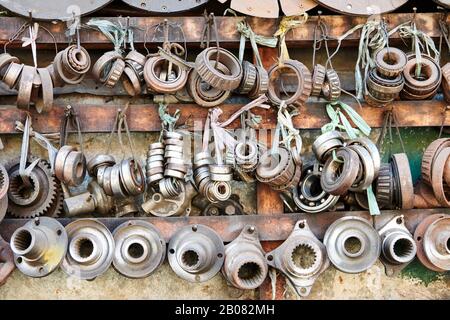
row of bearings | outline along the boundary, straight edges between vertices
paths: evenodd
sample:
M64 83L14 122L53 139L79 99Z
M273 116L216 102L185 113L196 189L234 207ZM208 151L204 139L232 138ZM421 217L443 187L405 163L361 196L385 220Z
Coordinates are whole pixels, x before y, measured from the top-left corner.
M210 153L206 151L198 153L194 156L194 179L200 194L207 198L210 202L214 203L220 201L225 201L229 199L231 195L231 182L233 179L233 166L226 164L215 164L212 159Z
M293 285L300 296L308 296L316 279L332 264L344 273L360 273L370 268L379 258L385 266L387 275L393 276L405 267L417 256L426 267L439 272L450 271L450 251L448 245L450 234L450 215L434 214L421 221L412 235L406 227L403 215L394 216L382 226L374 228L371 222L359 216L344 216L333 221L327 229L321 242L311 230L306 220L297 220L291 233L279 247L267 253L262 249L257 228L252 225L246 225L235 239L225 246L220 236L212 228L202 225L187 225L174 232L166 246L166 240L158 229L150 223L142 220L129 220L120 225L111 233L107 227L96 219L78 219L63 227L56 219L45 217L37 218L16 229L11 238L10 244L13 254L14 263L21 272L30 277L45 277L59 267L71 277L89 280L94 279L104 273L112 265L121 274L130 278L143 278L152 274L165 260L167 251L169 265L179 277L190 282L206 282L221 271L229 283L240 289L254 289L260 286L267 277L269 266L282 272ZM52 259L44 258L52 251Z
M40 68L22 64L17 57L12 56L7 53L0 54L0 78L9 88L18 90L17 101L17 107L23 109L28 110L30 106L34 106L39 113L44 112L48 112L53 106L53 91L54 87L61 87L67 84L79 84L89 70L91 65L90 57L87 51L82 47L71 45L64 50L57 53L53 62L45 68Z
M142 91L142 84L144 80L144 66L146 62L146 57L140 53L134 50L131 50L123 57L121 53L117 51L109 51L103 54L93 65L92 72L95 79L109 88L114 88L121 78L122 82L124 88L130 96L139 95Z
M92 178L97 180L98 185L103 189L106 195L121 198L132 197L142 194L145 190L145 176L139 163L133 159L125 159L117 163L112 155L96 155L87 163L87 169Z
M377 177L380 169L380 156L376 146L369 138L358 138L346 141L342 135L337 131L329 131L318 137L314 142L312 148L319 162L324 163L320 183L323 191L332 195L339 196L344 195L347 191L358 192L363 192L369 188Z
M399 49L391 47L387 47L377 51L375 54L375 67L369 70L366 79L367 92L365 96L365 101L372 106L383 106L397 98L404 87L404 79L403 72L407 64L407 57L405 53Z

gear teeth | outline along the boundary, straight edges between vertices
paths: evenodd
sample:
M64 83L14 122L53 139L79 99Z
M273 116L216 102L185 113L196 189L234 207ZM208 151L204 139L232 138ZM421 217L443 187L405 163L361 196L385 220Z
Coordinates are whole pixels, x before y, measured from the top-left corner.
M51 170L50 164L45 160L41 159L37 164L33 170L39 172L45 178L42 188L48 192L42 193L41 194L39 199L33 202L33 205L23 205L23 206L15 204L10 200L9 203L7 212L11 215L20 218L32 218L44 215L48 212L57 199L57 192L60 187L56 179ZM9 175L18 170L20 158L10 161L7 167ZM34 156L29 156L27 162L29 164L38 158ZM45 199L41 198L45 196Z

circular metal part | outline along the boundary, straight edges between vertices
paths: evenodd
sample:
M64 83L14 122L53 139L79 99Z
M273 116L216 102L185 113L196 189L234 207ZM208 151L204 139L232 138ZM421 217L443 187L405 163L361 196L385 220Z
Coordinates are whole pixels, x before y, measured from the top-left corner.
M324 66L320 64L316 64L314 67L312 78L312 87L311 96L319 96L322 90L323 82L324 84L325 78L326 70Z
M77 186L83 183L86 173L86 160L84 154L80 152L76 151L72 151L67 156L64 164L63 181L69 186Z
M309 213L316 213L325 211L333 207L337 202L340 196L336 196L326 193L322 188L320 184L323 166L315 162L315 164L311 165L305 167L302 173L302 179L299 185L298 190L294 189L293 196L293 200L300 210Z
M344 137L337 131L333 130L333 131L326 132L322 134L313 142L312 146L312 150L319 162L324 162L333 150L344 146Z
M283 61L283 63L278 63L272 66L268 71L269 80L268 93L268 97L271 102L276 105L280 105L283 100L288 105L296 102L302 104L306 102L311 93L312 86L311 77L311 73L305 65L299 61L290 59L288 59ZM297 88L293 96L283 97L280 91L281 86L280 83L284 74L294 74L297 80Z
M23 66L18 86L19 86L18 90L17 99L17 108L28 110L31 100L31 95L33 86L33 82L35 75L35 68L30 66L25 65Z
M148 276L158 268L164 261L166 253L166 243L158 229L148 222L140 220L130 220L119 225L113 232L115 244L113 263L114 268L123 275L130 278L143 278Z
M8 212L12 215L19 218L30 218L47 214L56 202L58 191L58 185L56 179L52 174L50 164L44 160L39 160L36 165L31 171L29 178L30 184L28 185L24 183L19 173L20 159L14 159L7 167L9 177L8 204ZM28 166L37 159L30 156L25 166Z
M423 243L422 243L424 251L430 262L435 266L440 269L448 271L450 270L450 216L447 215L432 222L427 228L423 237Z
M433 191L436 198L440 205L446 207L450 207L450 201L447 194L447 188L445 184L444 177L444 173L447 161L450 156L450 146L441 150L433 162L433 166L431 179Z
M9 186L9 177L7 169L2 165L0 163L0 199L7 198L7 194ZM2 216L0 213L0 217ZM1 218L0 220L1 222Z
M20 64L15 62L11 62L8 66L7 70L5 72L2 81L11 89L16 88L16 87L18 83L24 66L24 64Z
M332 223L328 228L324 236L324 243L327 249L329 259L337 269L347 273L359 273L365 271L373 265L379 257L381 250L381 243L379 234L368 221L362 218L354 216L347 216L339 219Z
M404 153L401 153L392 155L392 161L394 177L398 177L396 179L400 193L401 197L400 204L402 209L412 209L414 205L414 194L412 178L411 172L407 155Z
M55 219L47 217L40 217L29 221L23 226L17 229L11 237L10 245L13 252L16 266L21 272L30 277L43 277L51 273L59 266L65 255L67 250L68 238L67 234L63 226Z
M171 267L178 276L185 280L192 282L203 282L208 280L215 276L220 270L224 262L225 248L221 238L213 229L203 225L188 225L178 230L171 238L169 244L168 260Z
M112 69L112 66L117 59L122 59L122 56L116 51L109 51L105 53L104 53L95 63L92 68L92 73L94 78L98 81L102 83L104 83L107 81L108 75L109 70Z
M450 138L441 138L433 141L425 150L422 159L421 168L421 172L422 178L428 185L432 185L432 174L433 164L438 154L445 148L450 147Z
M97 171L100 167L105 166L111 166L115 165L116 162L113 156L109 155L105 155L99 154L90 159L87 163L87 170L90 176L95 178L96 176L97 178Z
M115 246L113 236L107 227L96 219L78 219L66 225L66 229L69 239L69 244L67 253L61 265L61 268L67 275L87 280L93 279L102 274L109 268L113 259Z
M341 85L339 77L337 73L334 69L327 69L325 75L325 80L322 87L322 92L325 98L329 101L337 101L339 98L341 94Z
M130 96L134 96L140 94L142 90L140 81L134 70L130 67L126 66L124 70L124 75L122 78L122 84L124 88Z
M188 74L186 70L182 68L175 64L172 64L172 69L171 73L167 75L167 78L161 76L163 73L167 73L166 66L169 63L166 59L160 56L155 56L148 59L145 64L144 69L144 77L147 85L150 90L159 93L172 94L180 90L184 87L186 83L188 78Z
M274 250L266 254L266 258L269 265L283 272L291 282L299 295L304 296L308 295L316 279L329 265L329 261L327 257L326 248L311 231L308 226L306 220L300 220L295 224L294 229L287 239L278 247Z
M204 81L202 79L198 73L195 69L190 71L186 87L188 93L197 104L203 107L208 107L206 108L217 106L221 104L226 101L231 94L231 91L219 88L215 88ZM219 63L216 69L225 74L230 74L230 72L223 64Z
M395 10L406 3L408 0L380 0L376 2L372 3L367 2L363 1L353 0L340 1L332 0L316 0L321 5L339 13L343 14L361 16L370 16L372 15L390 12Z
M210 0L160 0L156 1L148 0L121 0L124 2L140 10L145 10L150 12L161 13L169 13L185 11L192 10L207 3Z
M381 164L379 173L375 186L376 193L375 193L377 201L380 207L391 207L393 204L393 199L394 187L392 167L388 162Z
M374 180L375 176L375 171L371 155L365 148L359 145L352 145L350 146L346 146L358 154L360 162L360 170L362 174L362 178L358 181L358 179L349 189L350 191L357 192L362 192L366 190L371 185Z
M225 247L225 258L222 271L227 281L237 288L244 290L249 290L258 288L264 281L267 276L268 270L268 266L264 256L264 252L260 243L258 232L256 226L250 225L246 225L241 232L239 236L227 245Z
M242 64L243 72L243 76L240 85L237 89L237 92L241 94L247 94L254 88L256 84L257 72L255 65L247 61L243 61Z
M213 87L228 91L234 90L239 87L243 74L242 66L234 54L224 48L216 47L210 47L203 50L197 57L195 63L195 69L202 79ZM229 71L229 74L225 74L221 72L215 67L216 63L215 63L217 56L219 62L223 64Z
M117 84L123 73L125 68L125 63L120 57L113 62L111 67L107 75L105 80L104 85L109 88L112 88Z
M257 74L256 81L254 88L248 94L251 99L255 99L259 97L260 95L264 94L268 91L269 79L268 72L261 66L256 65Z
M295 164L292 157L290 153L287 149L283 147L279 147L275 152L271 149L267 150L266 152L261 155L260 160L256 169L256 178L260 181L268 184L272 186L279 186L284 185L290 181L295 173Z
M333 195L342 195L349 190L349 189L354 183L358 174L360 162L358 154L352 149L345 147L336 150L336 159L330 156L324 165L321 177L321 181L322 190Z
M447 103L450 103L450 63L447 63L441 68L442 72L442 92L444 93L444 97Z
M127 195L132 196L137 196L145 191L145 176L142 169L141 165L136 160L132 159L122 160L119 166L120 166L120 176L122 183Z
M407 62L407 58L405 53L401 50L397 48L391 47L386 47L379 50L375 53L375 62L378 72L382 75L386 77L396 77L402 72L405 67Z
M381 163L381 159L380 154L378 148L375 143L370 140L369 138L365 137L358 137L360 138L353 139L347 142L347 145L360 145L366 149L369 153L372 159L374 170L374 178L378 177L379 172Z
M442 269L430 261L428 255L430 252L429 250L425 251L425 242L430 242L426 245L428 249L435 247L435 250L437 249L436 246L441 244L441 247L439 251L434 251L434 253L436 256L440 255L439 252L445 252L445 247L449 244L446 245L440 241L440 244L436 242L434 244L429 236L425 241L425 235L429 228L433 223L442 219L448 220L448 216L443 214L433 214L424 218L418 225L415 230L414 234L414 238L416 242L417 248L417 256L420 262L427 268L434 271L439 272L443 272L447 270ZM441 255L441 259L442 258L446 257Z
M38 74L41 80L41 94L35 104L36 109L39 113L44 112L48 112L53 106L53 83L50 74L46 68L37 68Z
M97 1L85 0L80 0L75 3L71 1L50 2L43 0L23 0L15 1L1 0L0 5L4 7L10 11L27 18L32 14L33 19L44 20L55 20L68 21L73 19L73 15L82 16L98 10L112 1L113 0L101 0Z

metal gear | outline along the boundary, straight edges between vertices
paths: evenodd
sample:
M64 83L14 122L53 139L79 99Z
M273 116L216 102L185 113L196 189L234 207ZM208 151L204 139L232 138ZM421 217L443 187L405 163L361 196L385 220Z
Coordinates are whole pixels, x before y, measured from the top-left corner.
M7 165L8 174L10 178L10 181L8 193L9 203L7 212L13 216L20 218L32 218L38 216L46 215L54 216L58 211L58 202L62 202L58 198L58 190L61 194L56 178L52 173L50 165L46 160L40 159L31 172L30 179L32 183L32 187L26 187L22 184L21 179L19 174L20 158L16 158ZM38 158L30 155L27 161L27 166ZM62 208L60 203L59 208Z

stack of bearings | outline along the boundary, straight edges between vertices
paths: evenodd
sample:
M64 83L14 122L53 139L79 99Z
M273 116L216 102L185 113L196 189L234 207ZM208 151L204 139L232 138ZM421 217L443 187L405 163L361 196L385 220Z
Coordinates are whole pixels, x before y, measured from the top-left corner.
M442 71L437 61L427 54L421 54L420 69L420 74L416 76L416 68L419 63L414 54L411 53L407 55L408 61L404 69L403 74L405 80L405 84L401 96L402 99L411 100L423 100L432 98L436 93L440 85L442 77Z
M71 146L65 145L59 149L55 159L54 168L55 176L62 182L69 186L77 186L81 184L84 180L86 173L86 159L83 153L79 151L75 148Z
M222 104L230 95L231 91L237 89L241 84L243 76L243 67L235 55L226 49L218 47L210 47L203 50L197 57L195 63L195 68L189 74L186 88L188 93L197 104L204 107L212 107ZM249 74L247 80L251 82L254 75ZM248 86L243 86L243 90L247 90ZM259 90L254 96L260 96ZM256 82L258 82L258 75L256 75Z
M85 74L89 71L91 64L91 60L89 54L83 47L75 45L71 45L64 50L59 52L55 57L53 64L48 67L47 68L53 81L54 87L60 87L66 84L74 85L75 84L79 84L84 78Z
M231 195L231 187L230 182L233 178L233 171L231 166L227 165L218 165L214 164L209 152L199 152L194 157L194 179L198 188L199 192L211 202L225 201L228 200Z
M147 184L152 185L158 182L164 178L164 144L160 142L150 144L146 164L146 170Z
M144 66L146 62L146 57L140 53L135 50L131 50L125 57L125 67L123 72L122 83L124 88L130 96L134 96L140 94L142 90L142 85L144 82Z
M88 171L91 176L96 176L98 184L102 187L106 195L111 196L115 196L120 198L124 198L141 194L145 191L145 178L140 164L133 159L122 160L120 163L116 163L113 157L108 155L98 155L89 161L88 166Z
M402 73L407 63L407 57L405 53L399 49L390 47L386 47L377 51L375 54L375 63L376 67L368 71L366 80L367 90L365 97L367 103L372 106L383 106L397 98L404 87L404 78Z
M338 131L330 131L319 136L313 144L313 150L318 160L324 164L321 179L321 186L324 191L330 194L338 196L344 195L347 191L358 192L363 192L371 186L374 180L378 176L380 165L380 156L376 146L369 138L357 138L346 142Z
M164 178L159 180L159 188L161 193L164 197L169 198L178 196L182 189L181 188L180 181L184 181L188 168L184 162L183 149L183 134L173 131L165 131L163 135L164 141L164 161L165 165L164 172Z
M298 185L301 175L301 166L296 164L290 151L284 147L280 147L274 152L271 148L262 154L259 160L259 163L256 169L256 179L261 182L267 184L272 188L276 190L284 190L294 188Z
M256 168L258 164L258 160L259 156L258 147L256 143L251 141L246 141L244 142L240 142L236 144L234 154L236 164L241 171L246 173L253 172Z

